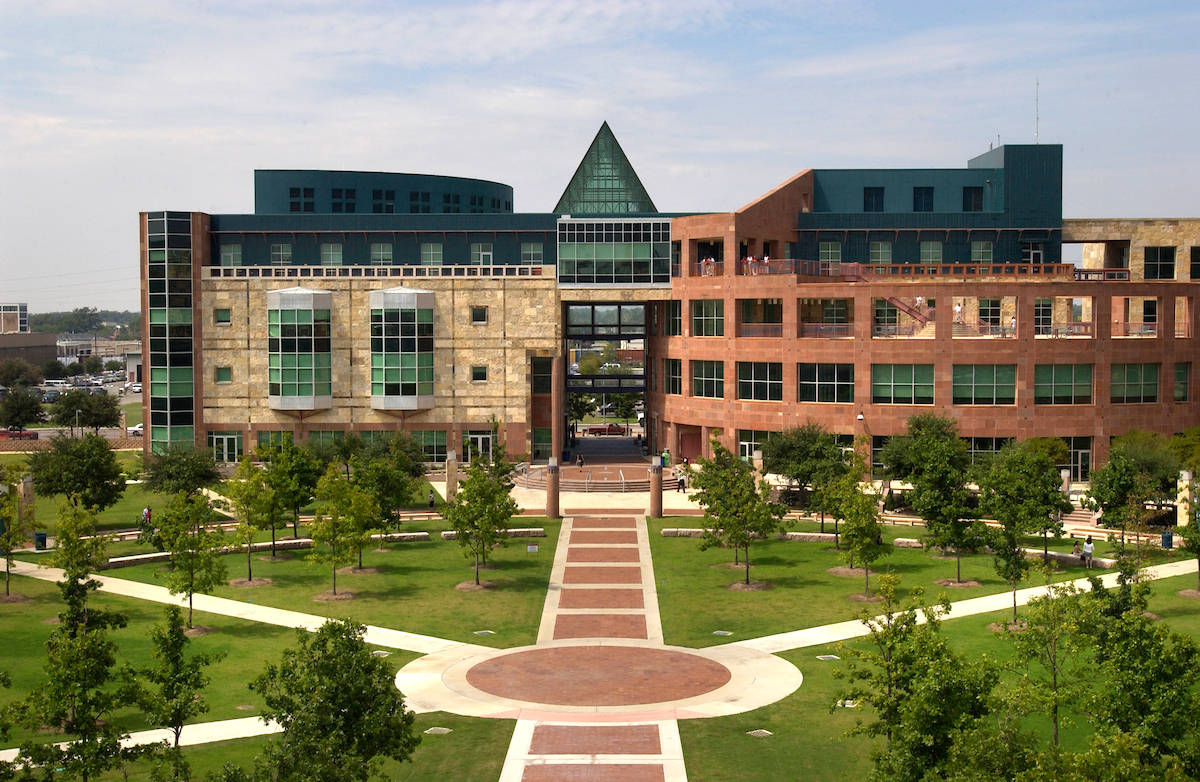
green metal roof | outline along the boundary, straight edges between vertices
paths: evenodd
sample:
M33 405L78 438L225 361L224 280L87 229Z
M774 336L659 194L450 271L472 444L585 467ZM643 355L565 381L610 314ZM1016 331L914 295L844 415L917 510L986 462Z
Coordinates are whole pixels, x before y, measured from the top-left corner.
M556 213L573 215L600 214L658 213L654 205L608 125L604 121L555 208Z

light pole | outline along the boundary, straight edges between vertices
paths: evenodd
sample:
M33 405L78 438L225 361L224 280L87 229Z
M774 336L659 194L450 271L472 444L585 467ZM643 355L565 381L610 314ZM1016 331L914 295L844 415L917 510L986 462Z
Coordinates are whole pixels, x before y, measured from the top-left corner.
M75 412L75 427L79 429L79 417L81 412L78 408Z

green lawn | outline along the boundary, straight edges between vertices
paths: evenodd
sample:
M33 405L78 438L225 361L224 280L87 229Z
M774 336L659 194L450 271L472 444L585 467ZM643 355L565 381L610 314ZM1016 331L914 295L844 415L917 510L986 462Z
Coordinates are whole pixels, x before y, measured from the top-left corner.
M133 403L125 403L120 405L121 410L124 411L126 418L126 426L130 427L143 422L143 406L141 402L135 402Z

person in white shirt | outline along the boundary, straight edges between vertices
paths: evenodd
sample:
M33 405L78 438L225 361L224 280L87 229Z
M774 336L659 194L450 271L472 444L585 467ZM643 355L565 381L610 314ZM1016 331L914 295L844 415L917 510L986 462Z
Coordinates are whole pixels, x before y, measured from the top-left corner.
M1084 559L1085 568L1091 568L1094 562L1093 557L1094 549L1095 547L1091 536L1088 536L1082 548L1082 552Z

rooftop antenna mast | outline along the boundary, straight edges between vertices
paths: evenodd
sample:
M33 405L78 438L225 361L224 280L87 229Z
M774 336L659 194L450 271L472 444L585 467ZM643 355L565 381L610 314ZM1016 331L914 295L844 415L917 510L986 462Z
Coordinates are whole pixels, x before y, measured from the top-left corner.
M1035 76L1035 145L1039 144L1040 116L1040 78Z

